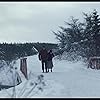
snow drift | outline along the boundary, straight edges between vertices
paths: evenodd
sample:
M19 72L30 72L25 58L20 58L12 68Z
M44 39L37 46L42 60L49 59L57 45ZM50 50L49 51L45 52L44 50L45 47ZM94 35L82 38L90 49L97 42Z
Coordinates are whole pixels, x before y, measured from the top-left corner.
M1 60L3 61L0 61L0 88L2 89L3 88L7 88L20 84L22 82L18 72L14 70L15 69L10 67L12 66L8 66L5 61Z

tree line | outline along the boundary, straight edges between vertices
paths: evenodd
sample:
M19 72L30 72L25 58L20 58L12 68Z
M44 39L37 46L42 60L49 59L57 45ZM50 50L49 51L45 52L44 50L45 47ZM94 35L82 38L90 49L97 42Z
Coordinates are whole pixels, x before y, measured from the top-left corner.
M57 47L57 44L49 43L42 43L36 42L38 43L0 43L0 60L3 60L9 63L10 63L14 60L16 60L22 57L25 57L34 55L38 53L38 51L43 47L41 46L45 46L49 51L49 49L53 49Z

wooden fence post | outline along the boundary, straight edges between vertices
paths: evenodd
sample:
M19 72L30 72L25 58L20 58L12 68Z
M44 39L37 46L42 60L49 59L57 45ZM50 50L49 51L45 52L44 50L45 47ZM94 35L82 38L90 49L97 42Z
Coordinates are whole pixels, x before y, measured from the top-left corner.
M21 71L24 75L26 79L28 79L27 70L27 58L23 58L21 59L20 60L20 69Z

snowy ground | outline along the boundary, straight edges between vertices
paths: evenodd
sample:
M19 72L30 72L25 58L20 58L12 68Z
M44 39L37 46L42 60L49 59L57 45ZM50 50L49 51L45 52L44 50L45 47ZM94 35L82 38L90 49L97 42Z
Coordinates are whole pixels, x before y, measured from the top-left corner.
M28 70L29 80L26 80L23 75L20 71L20 67L19 69L20 64L19 59L17 62L15 66L18 67L18 71L21 77L22 81L22 82L20 85L16 86L16 98L24 98L22 97L29 98L34 98L48 97L46 98L53 97L53 98L56 97L66 98L68 97L72 98L81 97L100 97L100 70L87 69L87 67L81 62L73 63L65 61L54 60L54 65L53 72L46 73L42 73L41 70L41 64L39 60L38 59L37 55L33 56L27 57L27 64ZM0 97L2 98L4 97L11 98L13 88L11 88L9 89L0 91ZM42 83L37 82L39 81L36 76L41 75L41 74L44 75L42 82ZM35 82L39 83L35 86L34 83Z

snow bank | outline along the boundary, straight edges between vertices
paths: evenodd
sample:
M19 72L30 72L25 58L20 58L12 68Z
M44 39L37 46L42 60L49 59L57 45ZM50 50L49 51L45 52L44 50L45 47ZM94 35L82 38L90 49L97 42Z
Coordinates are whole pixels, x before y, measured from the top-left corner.
M6 61L0 61L1 62L0 65L1 66L0 69L0 85L3 86L1 85L6 86L13 86L18 84L21 83L21 79L17 71L13 71L15 70L9 66L4 62ZM15 78L15 82L14 80Z

